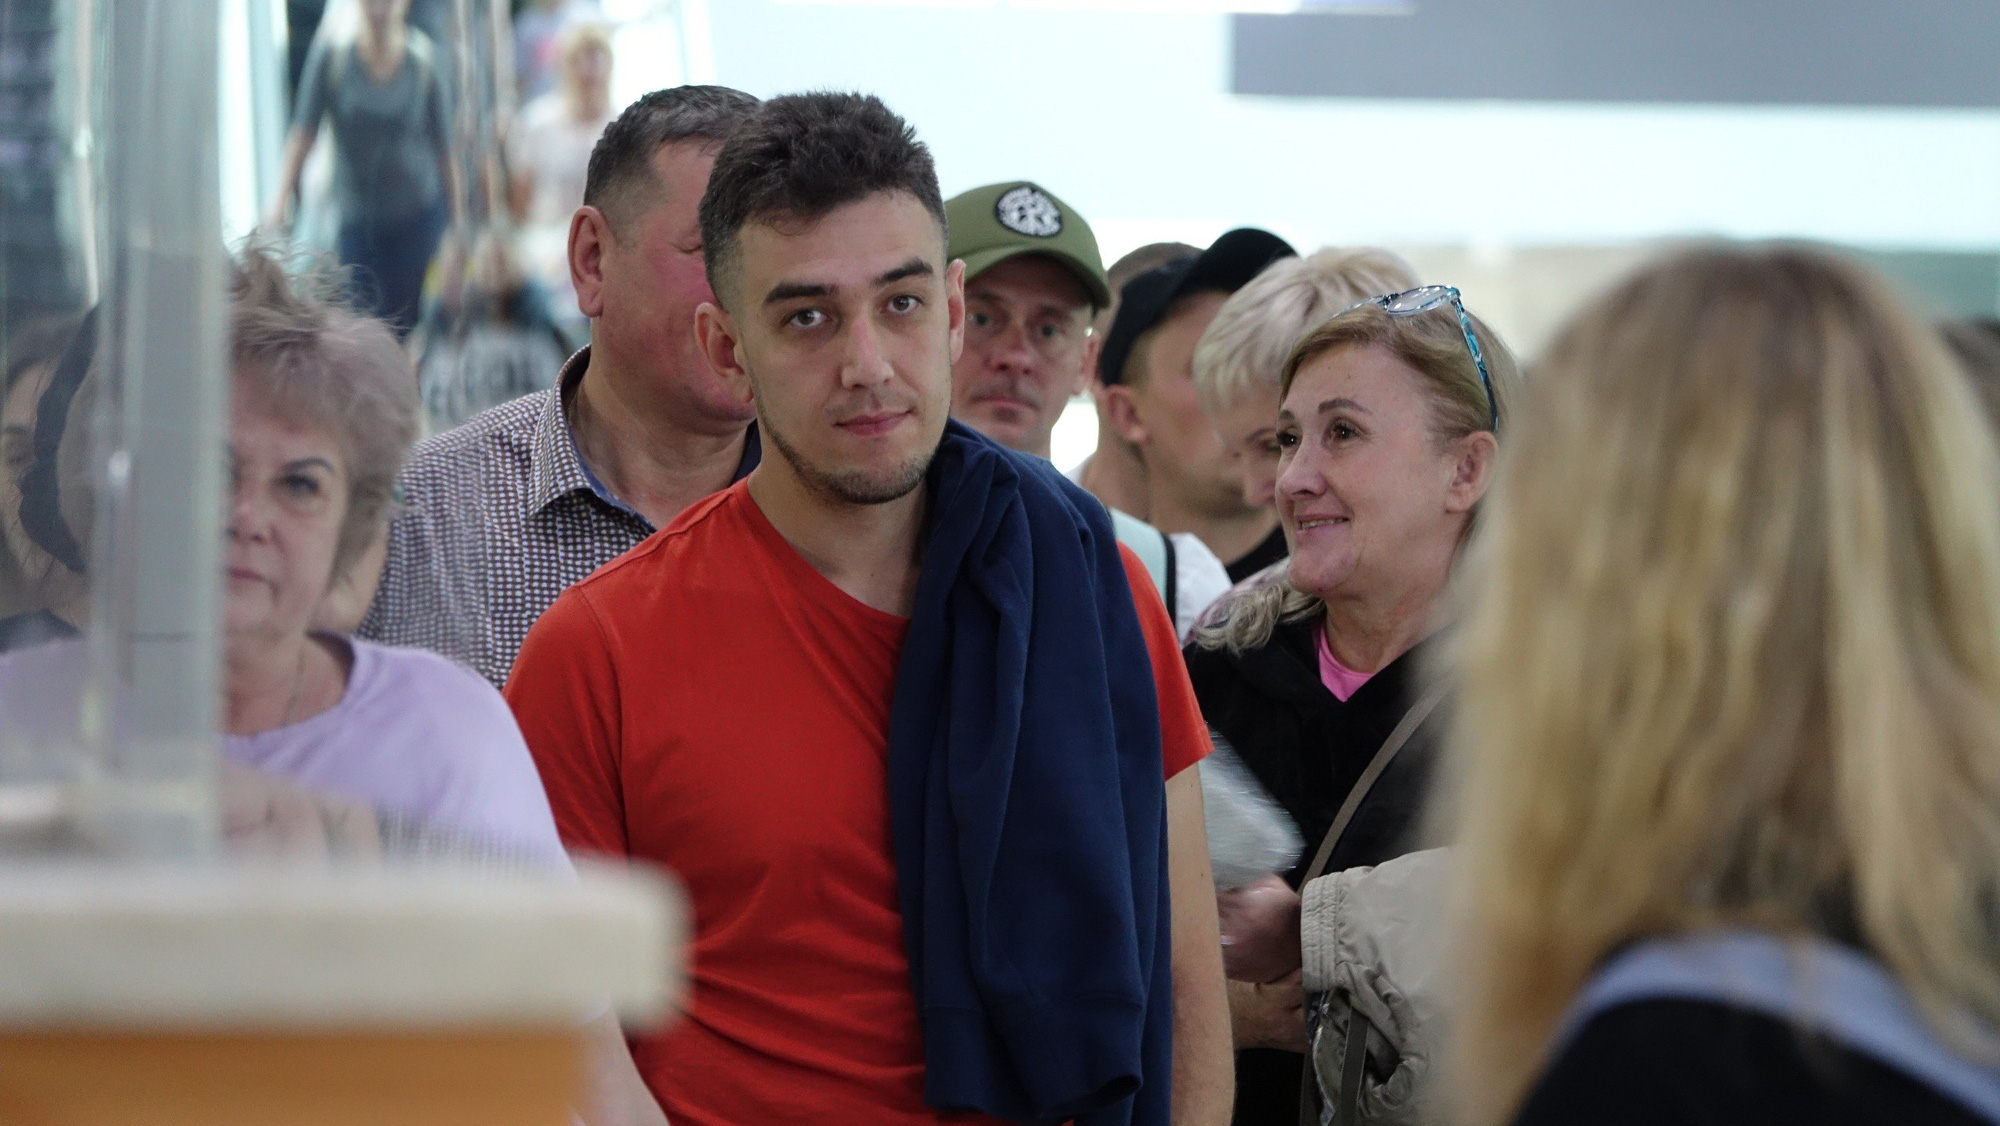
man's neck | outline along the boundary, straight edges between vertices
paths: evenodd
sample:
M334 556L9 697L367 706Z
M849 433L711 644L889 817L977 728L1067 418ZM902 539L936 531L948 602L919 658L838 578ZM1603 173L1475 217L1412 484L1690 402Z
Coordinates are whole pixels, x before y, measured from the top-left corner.
M1079 484L1108 507L1117 509L1142 520L1150 520L1150 502L1143 463L1128 449L1108 434L1100 440L1099 446L1078 472Z
M874 505L855 505L832 502L807 487L778 455L765 460L749 477L748 490L767 520L812 567L845 593L876 610L905 617L912 614L920 565L921 539L927 492L923 485L895 501Z
M1149 521L1165 533L1193 533L1226 565L1232 565L1263 543L1278 526L1277 514L1269 509L1247 509L1238 514L1223 516L1198 512L1178 502L1177 498L1156 491L1151 498Z
M705 429L687 426L649 396L633 393L632 381L619 378L603 354L594 349L568 406L569 421L581 457L607 489L657 528L664 527L689 506L731 484L742 457L748 425L714 424Z

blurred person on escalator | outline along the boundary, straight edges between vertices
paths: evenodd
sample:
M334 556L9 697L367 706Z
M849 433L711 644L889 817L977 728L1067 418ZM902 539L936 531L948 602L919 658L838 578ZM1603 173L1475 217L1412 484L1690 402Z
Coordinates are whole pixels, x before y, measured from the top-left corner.
M511 205L517 222L519 251L525 271L553 298L548 304L558 321L579 334L587 333L587 320L578 312L568 264L567 239L572 216L583 203L590 152L616 114L609 95L613 60L609 30L601 23L574 23L562 34L559 45L557 87L527 103L516 119L506 146L511 173Z
M418 351L418 379L427 420L433 430L450 429L484 410L551 386L568 352L565 337L549 316L546 292L522 271L504 239L488 230L471 240L451 239L441 253L436 288L414 340Z
M323 123L329 124L333 150L334 198L339 217L336 250L342 264L355 269L357 293L368 310L405 335L416 323L425 274L449 224L455 219L459 193L438 44L408 22L410 0L358 0L362 17L352 42L332 42L324 35L315 43L300 84L276 194L264 218L267 229L280 232L290 225L304 169Z

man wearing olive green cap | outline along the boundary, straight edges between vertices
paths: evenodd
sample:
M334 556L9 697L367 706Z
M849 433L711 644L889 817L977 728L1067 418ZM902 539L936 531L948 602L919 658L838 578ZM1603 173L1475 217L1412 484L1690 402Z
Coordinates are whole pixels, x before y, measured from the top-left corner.
M1095 239L1087 223L1061 200L1034 183L1016 182L977 187L947 202L948 256L965 262L965 346L953 372L953 416L1010 448L1048 458L1052 429L1070 398L1084 390L1095 365L1098 343L1089 332L1094 312L1110 305L1110 292Z
M1066 204L1036 183L1017 181L976 188L947 201L948 257L964 261L966 310L964 348L953 369L953 417L1013 450L1049 458L1052 430L1070 399L1088 389L1101 342L1089 331L1095 313L1110 306L1112 296L1095 239L1087 223ZM1201 611L1230 585L1222 564L1195 536L1168 536L1129 515L1112 510L1117 536L1143 560L1184 637Z

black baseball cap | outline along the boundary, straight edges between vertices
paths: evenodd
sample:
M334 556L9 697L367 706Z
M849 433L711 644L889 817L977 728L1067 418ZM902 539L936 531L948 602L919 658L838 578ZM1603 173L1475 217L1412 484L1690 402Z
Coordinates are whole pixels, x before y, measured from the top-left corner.
M1183 256L1132 278L1120 291L1118 308L1098 359L1099 378L1105 385L1119 384L1132 346L1142 334L1159 323L1179 298L1202 292L1234 293L1275 261L1298 254L1292 246L1274 234L1257 228L1239 228L1225 233L1201 253Z

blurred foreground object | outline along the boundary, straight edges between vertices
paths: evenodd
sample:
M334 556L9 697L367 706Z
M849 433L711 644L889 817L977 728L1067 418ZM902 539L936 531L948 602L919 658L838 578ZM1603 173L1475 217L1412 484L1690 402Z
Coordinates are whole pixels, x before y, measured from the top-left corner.
M1286 872L1297 864L1304 844L1295 824L1243 764L1225 738L1211 732L1215 750L1201 766L1209 856L1216 888L1220 891L1244 887L1263 876Z
M684 919L678 895L665 884L622 870L585 870L578 879L499 878L459 868L63 866L0 868L0 1032L0 1100L10 1119L82 1124L283 1122L290 1124L564 1124L580 1095L585 1074L583 1021L613 1006L631 1027L657 1024L681 989L679 966L662 952L680 948Z

